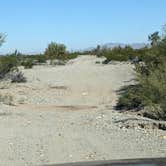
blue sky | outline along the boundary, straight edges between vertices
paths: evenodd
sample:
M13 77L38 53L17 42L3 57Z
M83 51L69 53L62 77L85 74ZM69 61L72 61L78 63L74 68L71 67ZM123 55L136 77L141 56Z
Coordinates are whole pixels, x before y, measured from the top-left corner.
M25 0L5 0L0 2L0 32L3 32L7 34L6 42L0 49L0 53L4 53L11 52L17 49L22 52L27 53L35 53L44 51L49 42L53 41L65 44L69 50L82 49L101 44L112 42L121 42L125 43L140 42L147 42L147 38L148 34L157 30L160 30L162 26L166 23L166 0Z

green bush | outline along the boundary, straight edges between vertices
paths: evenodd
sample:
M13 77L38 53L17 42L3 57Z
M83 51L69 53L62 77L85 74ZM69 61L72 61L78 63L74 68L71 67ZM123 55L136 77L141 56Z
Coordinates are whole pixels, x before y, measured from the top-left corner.
M46 57L43 55L38 55L34 58L39 62L37 63L46 63Z
M4 57L0 57L0 79L3 79L6 75L7 74L13 70L15 70L17 68L18 64L17 58L14 56L2 56Z
M150 71L149 71L148 75L142 75L142 73L139 77L139 81L142 86L143 90L143 97L145 105L148 106L150 112L151 109L151 113L158 119L166 119L166 62L163 64L161 64L156 68Z
M60 44L53 42L51 42L48 46L45 51L45 56L46 54L47 59L51 59L51 60L55 59L64 60L66 59L66 52L67 54L66 50L66 46L64 44Z
M107 64L111 61L120 61L120 62L124 61L128 61L129 60L128 56L126 56L121 54L117 54L109 53L111 54L107 54L105 55L106 59L107 60L103 61L103 64Z
M125 87L120 93L121 97L120 95L116 108L121 110L125 109L129 110L133 109L138 110L142 109L144 106L146 109L146 116L157 119L161 119L166 120L166 36L162 38L154 35L158 35L158 33L154 33L153 35L148 38L153 40L155 41L151 41L152 45L151 48L147 49L145 53L141 56L143 62L136 64L137 80L138 84L136 85Z
M129 85L131 86L126 86L119 90L118 92L120 96L117 104L116 107L117 110L131 110L135 109L136 110L140 110L142 109L144 105L143 101L142 88L140 85Z
M166 63L164 67L159 66L161 68L149 73L148 76L142 75L139 76L139 84L134 85L130 85L122 88L119 92L120 97L119 98L116 107L117 110L133 110L137 111L142 110L145 106L146 110L146 116L156 119L161 119L166 120Z
M28 60L23 61L21 65L24 66L25 69L31 69L33 66L34 65L32 59L28 59Z
M66 60L69 60L74 59L78 57L78 53L68 53L66 56Z
M34 65L42 63L46 63L46 59L47 60L45 55L41 54L38 54L34 55L24 55L23 58L24 60L22 61L28 60L32 61Z
M138 56L138 52L140 52L139 50L135 50L130 47L131 46L126 46L125 48L119 47L121 46L110 49L108 48L100 48L98 45L97 49L94 50L94 54L95 54L99 57L104 57L107 59L102 63L105 64L106 64L113 60L114 61L127 61L132 60L136 57Z

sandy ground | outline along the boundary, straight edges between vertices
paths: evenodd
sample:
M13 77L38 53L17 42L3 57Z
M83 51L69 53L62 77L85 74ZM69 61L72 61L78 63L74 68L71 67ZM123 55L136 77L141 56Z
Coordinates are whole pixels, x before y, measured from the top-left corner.
M94 63L103 60L88 56L83 56L69 62L66 66L58 66L54 67L48 66L37 66L32 69L23 70L28 82L23 84L11 84L6 82L0 85L0 93L13 96L12 106L1 104L0 111L0 165L5 166L28 166L70 162L96 160L154 157L166 157L166 132L158 129L144 129L137 127L125 128L120 121L123 120L135 122L140 121L149 121L149 119L139 117L135 115L125 114L119 113L114 110L117 98L116 90L125 85L132 83L133 75L133 67L131 64L123 63L104 65Z

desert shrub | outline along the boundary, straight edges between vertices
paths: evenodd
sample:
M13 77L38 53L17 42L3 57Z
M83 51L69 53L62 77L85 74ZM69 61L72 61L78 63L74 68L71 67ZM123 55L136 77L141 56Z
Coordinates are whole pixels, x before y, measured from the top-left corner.
M17 55L15 54L10 54L12 55L1 56L0 59L0 79L6 78L5 77L6 75L13 70L17 68L18 64L18 62ZM6 36L4 34L0 33L0 46L5 42L5 38ZM15 53L17 53L16 51Z
M33 67L34 64L32 59L28 59L24 61L21 63L22 67L23 65L25 69L29 69Z
M13 70L15 70L17 68L18 62L16 57L14 56L4 56L0 58L0 79L3 79L6 75L7 74Z
M43 55L36 55L35 58L36 59L38 63L46 63L46 57Z
M103 64L106 64L113 60L114 61L128 61L134 59L136 56L137 58L138 53L137 55L137 50L132 49L130 46L126 46L125 48L119 47L121 46L113 48L112 49L108 48L101 48L98 46L96 50L95 48L94 54L95 52L97 56L100 57L105 57L106 59L107 60L103 61Z
M44 61L45 62L47 60L51 60L51 61L55 59L57 59L63 61L69 60L72 59L77 58L78 55L82 53L78 52L69 52L66 50L66 46L64 44L54 43L56 42L51 42L46 49L44 53L45 56L40 56L40 60Z
M60 44L53 42L51 42L48 46L45 51L45 57L46 55L47 59L51 59L51 60L55 59L64 60L66 59L66 52L67 54L66 50L66 46L64 44Z
M36 65L42 63L46 63L46 59L47 60L45 55L43 54L36 54L34 55L24 55L23 57L23 61L28 61L26 60L32 61L34 65Z
M101 64L101 62L100 61L96 61L95 64Z
M148 106L150 112L151 109L151 113L158 119L166 119L166 61L164 64L160 64L157 68L153 69L147 73L149 74L147 75L142 75L144 74L139 75L139 81L142 86L143 90L144 102L146 106Z
M106 60L103 61L103 64L107 64L111 61L113 60L114 61L121 61L119 62L124 61L128 61L129 60L128 56L125 56L121 54L117 54L109 53L111 54L106 54L105 56Z
M27 81L25 76L24 76L22 72L18 71L14 73L12 73L11 78L11 82L14 83L23 83Z
M156 37L154 36L159 34L158 33L154 33L149 39L153 39L155 40L150 43L152 44L151 48L147 49L144 55L142 55L142 62L135 65L137 74L137 78L138 84L133 86L129 86L123 90L119 99L117 103L117 109L125 109L129 110L133 109L138 110L144 108L142 107L146 108L146 114L149 117L157 119L161 119L166 120L166 36L162 38L161 38L157 36Z
M140 110L142 109L144 105L143 100L142 90L143 88L139 85L129 85L131 86L126 86L119 90L118 92L120 96L117 104L116 107L117 110L131 110L135 109L136 110Z
M145 56L144 57L145 53L150 49L147 47L146 47L138 49L134 49L131 47L130 46L126 46L123 48L119 46L120 47L109 48L105 47L101 47L97 46L97 48L93 50L91 54L93 55L97 55L99 57L104 57L107 59L102 63L105 64L106 64L113 60L114 61L133 61L136 57L138 60L136 61L141 61Z
M79 54L77 53L68 53L66 56L66 60L69 60L77 58Z

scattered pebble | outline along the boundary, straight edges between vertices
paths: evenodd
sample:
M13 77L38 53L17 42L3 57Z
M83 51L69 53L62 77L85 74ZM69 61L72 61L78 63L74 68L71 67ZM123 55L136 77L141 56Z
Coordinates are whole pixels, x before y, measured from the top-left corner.
M71 159L73 157L71 153L69 156Z
M82 94L83 96L87 96L88 94L88 92L83 92Z

